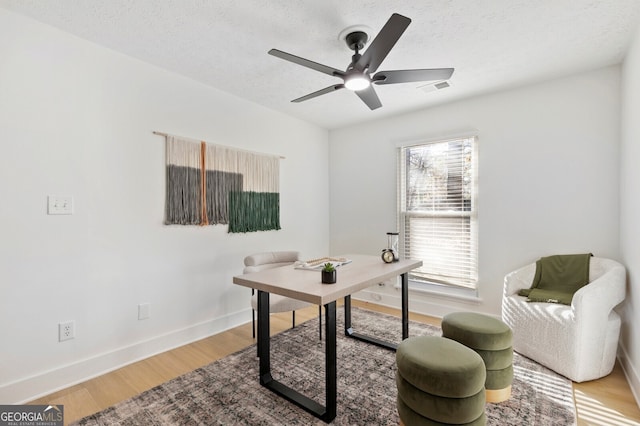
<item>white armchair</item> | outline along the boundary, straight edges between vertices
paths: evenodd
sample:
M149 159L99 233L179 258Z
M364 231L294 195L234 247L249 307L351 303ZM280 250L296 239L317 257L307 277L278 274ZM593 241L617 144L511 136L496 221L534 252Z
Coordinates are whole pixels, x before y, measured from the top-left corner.
M625 268L619 263L609 259L593 257L590 261L589 276L590 282L575 293L570 306L552 303L527 302L527 298L518 295L518 290L530 288L535 274L536 264L530 264L506 275L504 281L502 305L502 320L511 327L513 332L513 350L536 361L576 382L592 380L608 375L614 367L621 322L620 316L612 309L625 298L626 275Z

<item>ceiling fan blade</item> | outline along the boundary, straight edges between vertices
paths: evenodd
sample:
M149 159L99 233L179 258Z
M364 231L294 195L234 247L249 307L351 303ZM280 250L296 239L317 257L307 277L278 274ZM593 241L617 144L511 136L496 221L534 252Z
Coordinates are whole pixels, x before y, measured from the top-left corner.
M355 68L361 71L368 69L369 74L375 72L412 21L410 18L394 13L383 27L364 53L354 65Z
M305 101L314 98L318 96L336 91L344 88L344 84L339 84L331 86L330 86L296 99L292 100L291 102L297 103Z
M454 72L454 68L443 68L439 69L424 69L404 70L382 71L375 74L372 78L372 82L379 85L390 84L413 82L444 80L448 80Z
M355 92L358 97L372 110L376 109L382 106L382 105L372 85L367 88L362 90L356 91Z
M268 53L273 56L286 60L305 67L324 73L333 76L342 77L346 74L342 71L329 66L323 65L300 57L275 49L271 49Z

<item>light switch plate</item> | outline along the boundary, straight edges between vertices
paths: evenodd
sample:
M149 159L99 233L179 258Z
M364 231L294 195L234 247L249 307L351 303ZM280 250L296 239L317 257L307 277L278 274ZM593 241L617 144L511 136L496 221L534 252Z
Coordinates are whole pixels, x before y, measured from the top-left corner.
M47 209L49 215L73 215L73 196L63 196L49 195L48 198L48 211Z

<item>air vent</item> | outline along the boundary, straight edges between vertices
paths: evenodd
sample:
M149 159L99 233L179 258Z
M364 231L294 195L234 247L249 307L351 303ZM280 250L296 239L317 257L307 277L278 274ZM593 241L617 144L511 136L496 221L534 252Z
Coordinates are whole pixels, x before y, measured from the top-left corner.
M426 93L432 92L437 90L441 90L450 87L450 83L447 81L436 81L438 82L434 82L421 86L417 87Z

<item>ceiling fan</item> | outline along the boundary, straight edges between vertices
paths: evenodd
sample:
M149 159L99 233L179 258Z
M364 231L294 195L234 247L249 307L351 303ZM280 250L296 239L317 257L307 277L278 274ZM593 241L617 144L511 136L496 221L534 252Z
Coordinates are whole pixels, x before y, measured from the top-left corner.
M329 75L341 78L343 83L330 86L293 100L295 103L304 101L345 88L353 91L372 111L382 106L372 84L378 85L441 80L448 80L453 73L454 68L400 70L384 71L375 72L412 21L407 17L394 13L383 27L377 36L363 54L359 53L368 40L368 35L363 31L355 31L347 34L345 40L349 48L355 51L351 62L345 71L321 64L272 48L268 53L274 56Z

